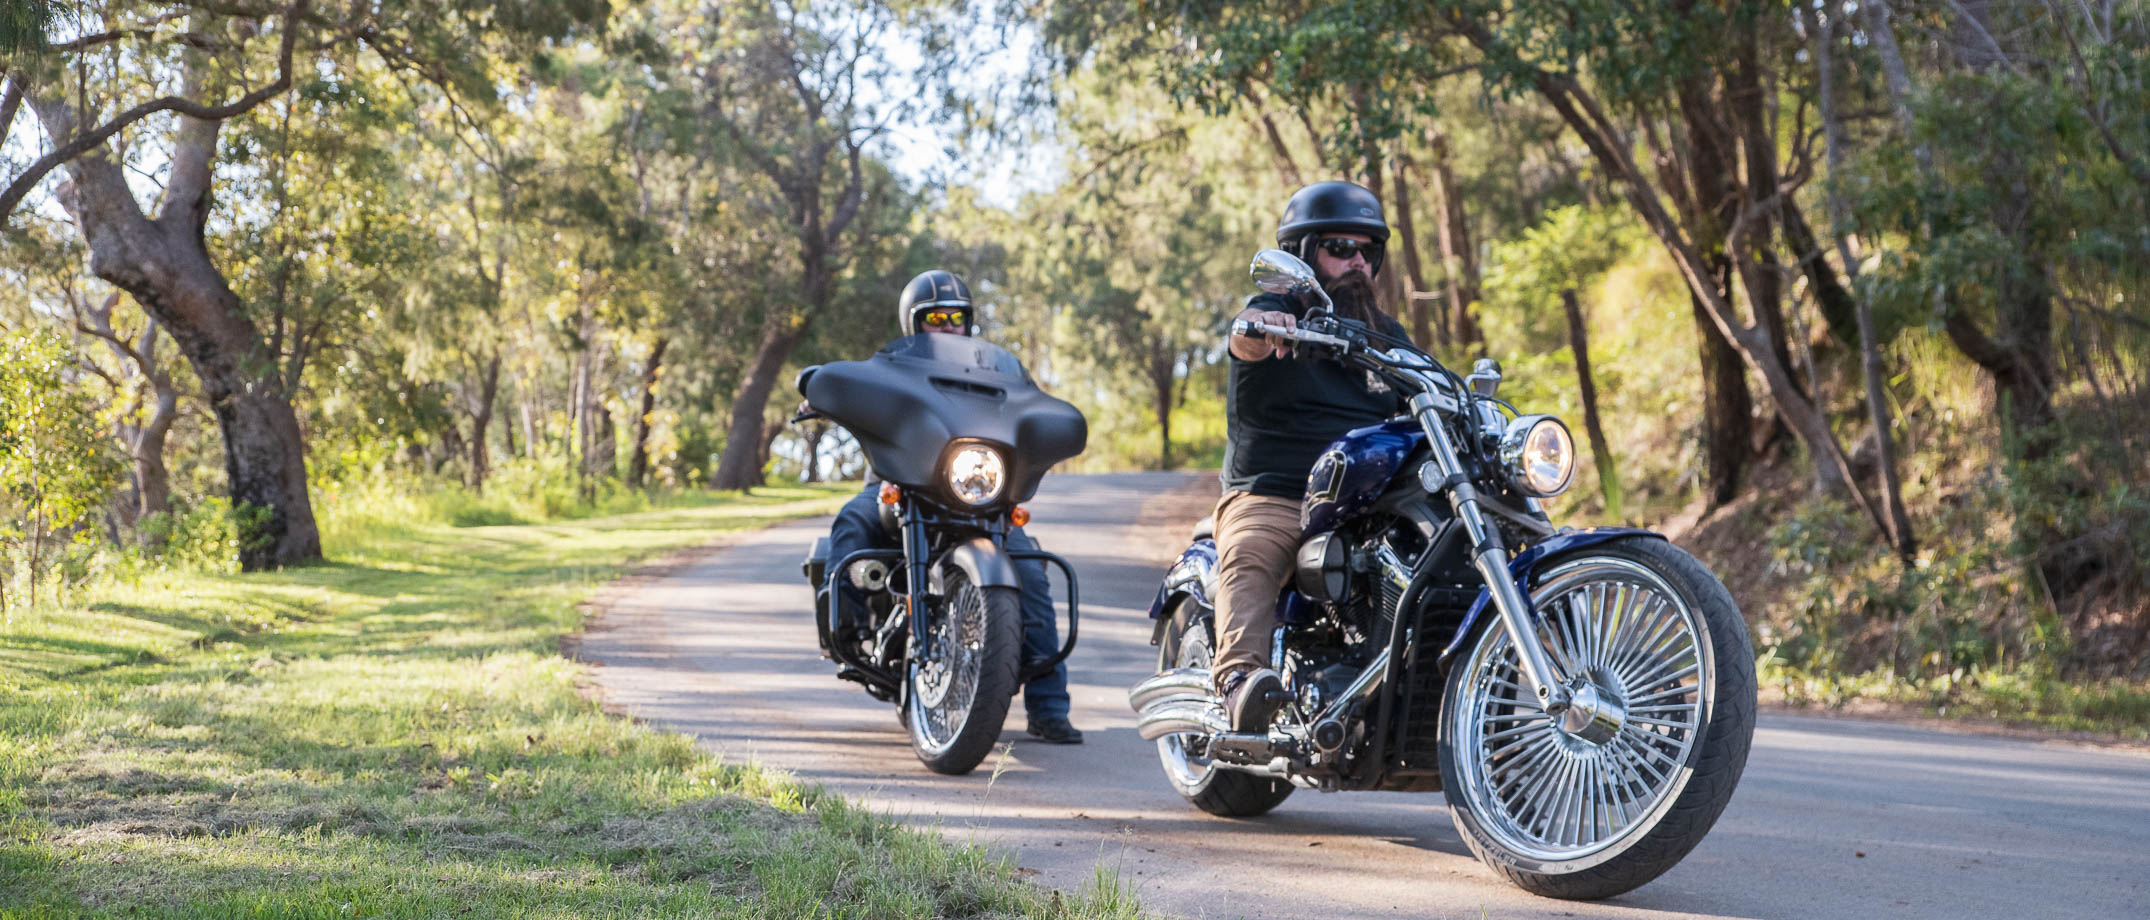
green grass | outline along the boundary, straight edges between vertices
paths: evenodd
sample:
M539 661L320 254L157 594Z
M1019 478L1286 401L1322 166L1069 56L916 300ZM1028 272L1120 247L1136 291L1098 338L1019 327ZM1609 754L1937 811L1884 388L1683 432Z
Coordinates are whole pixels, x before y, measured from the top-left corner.
M1818 673L1766 657L1758 673L1761 684L1791 705L1833 709L1868 700L1906 707L1938 718L1999 723L2006 726L2051 731L2091 733L2129 741L2150 741L2150 682L2118 679L2088 681L2059 679L2028 668L1982 671L1960 676L1919 680L1881 670L1849 676Z
M727 763L697 751L686 738L604 715L575 689L581 667L558 656L559 638L581 627L577 601L640 558L705 541L715 533L833 509L843 489L771 488L746 497L565 523L456 528L442 524L330 526L332 563L255 576L156 571L90 589L72 607L16 616L0 627L0 917L157 916L192 917L837 917L1136 916L1131 899L1108 877L1075 899L1036 890L986 853L895 826L850 803L749 764Z

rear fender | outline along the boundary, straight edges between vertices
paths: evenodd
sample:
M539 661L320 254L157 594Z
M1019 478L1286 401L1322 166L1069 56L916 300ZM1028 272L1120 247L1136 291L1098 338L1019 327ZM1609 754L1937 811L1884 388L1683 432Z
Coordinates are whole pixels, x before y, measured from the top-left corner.
M1509 567L1519 593L1527 605L1532 603L1529 591L1529 583L1536 566L1551 558L1623 537L1636 536L1665 539L1661 534L1643 529L1619 527L1598 527L1564 531L1533 545L1510 560ZM1482 587L1450 642L1441 652L1440 659L1444 667L1463 646L1491 599L1490 590ZM1528 612L1533 620L1538 618L1537 610L1532 609Z
M1218 552L1213 538L1195 540L1178 558L1168 570L1150 608L1149 615L1154 621L1151 644L1156 645L1160 641L1175 598L1185 596L1206 607L1213 607L1210 591L1213 585Z

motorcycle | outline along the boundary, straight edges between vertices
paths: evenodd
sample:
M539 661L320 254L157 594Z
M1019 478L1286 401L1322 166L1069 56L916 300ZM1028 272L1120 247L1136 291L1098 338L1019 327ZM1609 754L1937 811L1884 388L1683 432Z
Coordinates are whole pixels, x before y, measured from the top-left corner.
M859 683L874 698L897 705L915 754L929 769L946 774L967 774L981 761L999 736L1012 697L1025 683L1064 662L1076 644L1079 614L1076 578L1066 561L1050 552L1009 549L1005 537L1029 518L1019 504L1032 498L1048 468L1083 451L1087 422L1076 408L1041 391L1012 354L966 335L920 334L896 340L868 360L808 367L796 381L810 408L792 421L825 417L851 432L880 480L880 524L897 549L865 548L831 562L827 537L816 541L802 570L815 595L817 633L825 656L838 663L837 677ZM1035 559L1057 567L1066 580L1065 642L1053 657L1021 669L1022 627L1016 562ZM864 597L863 609L854 609L836 581L843 578Z
M1217 547L1206 520L1166 576L1151 607L1159 671L1129 692L1142 738L1155 741L1166 779L1193 806L1220 816L1259 816L1297 789L1443 792L1460 836L1480 860L1531 893L1565 899L1603 899L1641 886L1676 864L1705 836L1732 796L1750 748L1757 702L1753 655L1742 613L1720 581L1691 556L1649 530L1555 528L1540 501L1565 491L1575 463L1572 437L1557 417L1521 414L1498 397L1499 364L1484 358L1462 379L1416 347L1315 307L1295 330L1237 320L1232 334L1282 336L1301 360L1328 360L1363 369L1408 397L1409 414L1342 435L1312 467L1302 508L1302 542L1280 598L1271 661L1285 685L1266 731L1234 733L1211 680ZM1306 263L1278 250L1262 250L1252 262L1252 278L1263 291L1326 298Z

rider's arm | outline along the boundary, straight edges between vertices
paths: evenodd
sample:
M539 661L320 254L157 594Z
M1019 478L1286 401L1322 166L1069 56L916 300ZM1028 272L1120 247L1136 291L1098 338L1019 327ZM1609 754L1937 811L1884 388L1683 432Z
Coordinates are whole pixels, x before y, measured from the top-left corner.
M1244 361L1258 361L1273 357L1287 357L1290 353L1291 341L1273 336L1229 336L1229 349L1232 355ZM1296 318L1290 313L1273 310L1264 310L1251 306L1236 317L1235 321L1255 322L1292 329L1296 328Z

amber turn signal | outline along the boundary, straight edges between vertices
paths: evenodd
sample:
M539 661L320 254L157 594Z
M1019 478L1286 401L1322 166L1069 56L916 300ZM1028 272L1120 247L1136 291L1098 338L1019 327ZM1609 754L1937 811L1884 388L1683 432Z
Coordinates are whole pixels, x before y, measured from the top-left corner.
M1012 509L1009 516L1011 524L1016 527L1022 527L1027 525L1031 519L1031 513L1025 508L1019 506Z
M897 505L901 498L901 490L895 483L884 483L879 493L879 502L885 505Z

